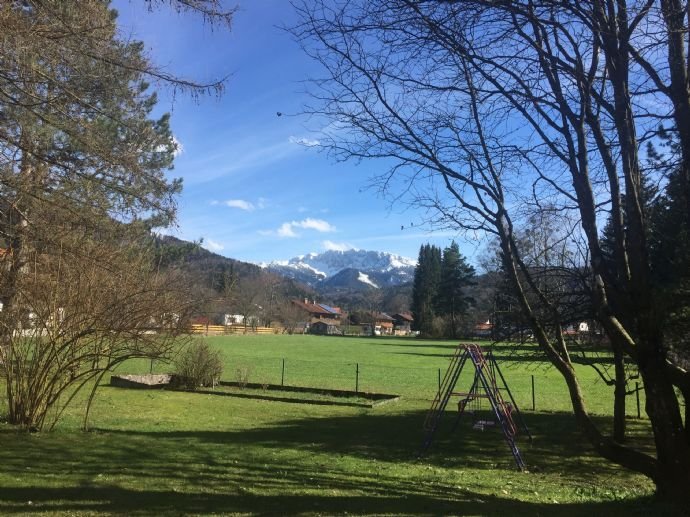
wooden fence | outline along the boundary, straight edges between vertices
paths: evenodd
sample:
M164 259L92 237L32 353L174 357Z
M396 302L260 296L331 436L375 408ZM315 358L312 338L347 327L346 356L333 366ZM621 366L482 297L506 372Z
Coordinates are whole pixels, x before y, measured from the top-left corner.
M257 327L247 326L245 329L244 325L230 325L226 326L220 325L213 325L195 324L191 326L191 333L201 335L216 335L249 334L280 334L284 332L284 329L280 327Z

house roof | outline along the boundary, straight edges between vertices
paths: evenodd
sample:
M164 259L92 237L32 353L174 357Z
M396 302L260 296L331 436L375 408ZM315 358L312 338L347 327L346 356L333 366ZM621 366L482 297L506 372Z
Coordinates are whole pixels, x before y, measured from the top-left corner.
M306 302L306 303L300 300L293 300L292 303L311 314L320 315L329 315L340 314L325 309L318 304L315 304Z
M341 309L338 307L332 307L325 304L324 304L318 303L320 304L316 304L327 311L332 314L341 314Z
M374 313L374 317L376 321L380 321L391 322L395 319L389 315L385 313Z
M393 315L394 320L395 319L402 320L409 322L413 322L415 320L414 319L411 313L397 313Z

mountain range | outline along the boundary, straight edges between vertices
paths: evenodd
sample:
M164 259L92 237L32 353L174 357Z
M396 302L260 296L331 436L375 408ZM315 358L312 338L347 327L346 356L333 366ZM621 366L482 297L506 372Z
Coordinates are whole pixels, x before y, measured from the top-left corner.
M319 291L329 291L335 289L367 290L394 287L413 281L416 260L385 252L352 249L344 251L332 250L321 253L312 253L287 260L260 264L262 268L310 286Z
M173 267L182 270L196 288L207 293L199 295L213 298L213 291L218 291L220 279L227 273L235 274L240 280L244 278L263 280L275 287L274 293L283 299L314 298L329 304L354 309L371 307L374 300L384 311L397 312L409 310L414 273L415 261L391 253L359 250L343 251L329 251L319 254L313 253L288 260L258 265L240 261L222 256L205 249L197 243L184 241L170 236L160 236L155 239L157 263L163 268ZM273 283L276 276L280 278L279 284Z

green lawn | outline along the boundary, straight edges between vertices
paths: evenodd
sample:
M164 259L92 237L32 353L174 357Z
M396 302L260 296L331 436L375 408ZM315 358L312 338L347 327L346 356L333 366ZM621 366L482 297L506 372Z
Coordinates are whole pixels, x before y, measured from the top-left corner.
M673 513L650 500L653 487L646 479L600 460L579 436L567 409L567 397L556 373L542 364L499 348L496 352L535 438L534 444L520 443L529 473L517 472L501 435L495 431L474 431L466 420L454 435L446 424L429 454L420 460L415 457L422 439L421 424L437 384L438 368L445 369L453 343L381 338L322 338L307 336L232 336L207 339L224 352L227 380L234 380L238 367L249 371L250 382L281 382L282 359L286 359L285 384L353 389L357 362L360 370L360 390L402 394L401 400L372 409L313 405L167 391L140 391L103 387L93 408L91 433L78 432L81 407L75 407L53 433L26 435L0 424L0 513L121 514L303 514L310 515L357 514L584 515L640 515ZM597 380L593 371L583 368L581 372L593 412L608 426L609 388ZM633 441L647 431L647 420L629 419ZM147 361L123 366L128 374L150 370ZM537 412L531 411L531 374L537 385ZM166 365L154 364L154 370L166 371Z

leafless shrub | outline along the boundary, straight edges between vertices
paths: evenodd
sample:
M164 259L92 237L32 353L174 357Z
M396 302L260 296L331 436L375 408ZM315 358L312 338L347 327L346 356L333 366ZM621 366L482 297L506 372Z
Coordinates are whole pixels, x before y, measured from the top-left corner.
M251 372L251 366L245 364L237 365L236 372L236 380L240 387L244 387L248 384Z
M223 368L223 362L221 352L210 347L207 342L199 340L194 342L186 347L176 360L176 377L179 383L188 389L196 389L200 387L215 387L222 374Z

